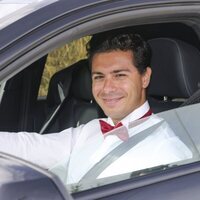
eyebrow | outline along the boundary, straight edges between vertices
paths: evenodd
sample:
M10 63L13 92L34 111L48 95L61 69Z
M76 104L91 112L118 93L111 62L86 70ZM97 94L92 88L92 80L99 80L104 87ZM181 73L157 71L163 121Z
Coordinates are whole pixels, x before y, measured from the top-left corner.
M104 73L98 72L92 72L91 75L102 75Z
M115 73L126 72L130 72L130 70L128 69L118 69L120 70L115 70L110 73L114 73L115 75Z
M130 70L128 69L120 69L118 70L114 70L110 73L113 74L114 74L122 72L130 72ZM92 72L92 75L102 75L105 73L99 72L94 72L96 71Z

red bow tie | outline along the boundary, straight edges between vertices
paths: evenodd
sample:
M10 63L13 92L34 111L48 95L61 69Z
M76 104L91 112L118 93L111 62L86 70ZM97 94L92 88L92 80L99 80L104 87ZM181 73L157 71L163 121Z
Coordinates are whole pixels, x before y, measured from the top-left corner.
M151 109L149 109L148 112L147 112L140 118L138 119L141 119L149 116L153 114L151 113L153 113Z
M101 126L101 130L103 134L104 134L110 131L123 125L121 122L114 126L113 126L102 120L99 120Z
M104 136L111 135L113 134L117 136L122 140L124 141L128 140L129 137L127 128L124 126L123 125L121 122L114 126L112 126L106 122L102 120L99 120L101 126L101 130ZM120 128L118 130L114 131L111 130L118 129L116 128Z
M101 128L101 130L103 134L103 135L107 135L105 134L113 130L122 126L124 125L121 122L114 126L113 126L102 120L99 120ZM128 133L127 130L120 130L118 134L117 132L116 134L119 138L123 140L127 140L129 136L128 137ZM149 111L146 113L140 118L138 119L141 119L149 116L153 113L152 112L150 108Z

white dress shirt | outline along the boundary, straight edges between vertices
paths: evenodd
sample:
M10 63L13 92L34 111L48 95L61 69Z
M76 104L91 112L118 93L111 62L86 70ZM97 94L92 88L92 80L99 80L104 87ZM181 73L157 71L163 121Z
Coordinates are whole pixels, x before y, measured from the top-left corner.
M57 174L65 184L74 183L78 182L93 166L116 147L123 142L114 134L110 134L105 137L101 132L99 121L97 118L85 124L75 128L70 128L58 133L42 135L35 133L19 132L21 133L9 133L5 132L0 134L0 151L12 154L39 165ZM165 122L151 134L128 151L105 169L99 176L100 178L125 173L160 165L167 164L187 159L192 157L192 153L172 131L166 122ZM132 123L136 120L141 118L149 109L149 105L146 101L142 106L135 110L121 121L128 133L130 137L163 120L155 115L153 115L143 122L133 127ZM107 118L102 120L104 120L113 125L111 118Z

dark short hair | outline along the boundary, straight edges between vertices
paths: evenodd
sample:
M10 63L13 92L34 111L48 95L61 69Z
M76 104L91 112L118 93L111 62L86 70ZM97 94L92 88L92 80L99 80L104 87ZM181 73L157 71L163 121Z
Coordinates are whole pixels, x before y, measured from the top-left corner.
M94 55L98 53L102 53L120 50L123 51L131 51L133 54L133 63L136 67L140 73L143 73L150 64L151 58L151 50L149 45L139 34L129 33L99 33L101 34L94 35L87 45L88 56L90 65L91 66Z

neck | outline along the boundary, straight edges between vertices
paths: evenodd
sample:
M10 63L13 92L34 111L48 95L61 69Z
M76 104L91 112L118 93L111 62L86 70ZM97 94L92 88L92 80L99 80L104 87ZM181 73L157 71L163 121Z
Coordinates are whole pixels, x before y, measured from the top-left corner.
M139 106L131 112L127 114L127 115L122 118L118 118L116 119L110 118L112 121L114 125L115 125L123 120L128 117L131 116L132 120L136 120L141 118L144 117L145 114L149 112L150 108L148 102L146 101L141 105Z

